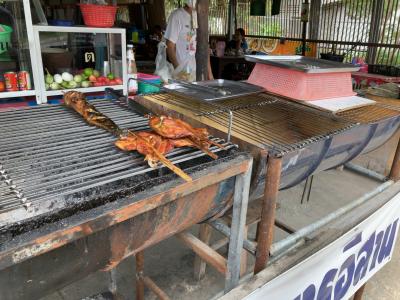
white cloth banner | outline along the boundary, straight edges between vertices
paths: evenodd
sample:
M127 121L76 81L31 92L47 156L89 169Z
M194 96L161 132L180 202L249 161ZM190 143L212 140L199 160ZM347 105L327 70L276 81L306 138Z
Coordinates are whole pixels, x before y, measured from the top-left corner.
M331 300L347 299L355 293L359 288L391 259L398 231L400 211L400 193L361 223L332 243L250 294L244 299L251 300L265 299L272 300Z

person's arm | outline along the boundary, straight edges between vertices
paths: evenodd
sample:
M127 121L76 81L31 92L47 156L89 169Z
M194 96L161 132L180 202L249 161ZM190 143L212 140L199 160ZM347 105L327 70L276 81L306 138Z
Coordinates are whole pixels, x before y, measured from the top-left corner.
M176 55L176 44L171 41L167 39L166 41L167 49L166 48L168 58L174 67L175 68L177 68L179 64L178 63Z
M173 64L174 68L177 68L179 64L177 59L176 52L176 44L178 40L179 36L180 28L179 15L178 17L177 11L174 11L170 16L165 34L164 36L165 36L167 48L166 50L169 61Z
M210 57L211 53L211 49L209 49L208 64L208 80L214 80L214 79L211 66Z

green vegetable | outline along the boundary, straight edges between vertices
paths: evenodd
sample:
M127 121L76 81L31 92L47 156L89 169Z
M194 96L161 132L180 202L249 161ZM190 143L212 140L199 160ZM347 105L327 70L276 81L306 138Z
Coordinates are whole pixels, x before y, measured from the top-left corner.
M60 87L58 83L56 82L54 82L50 84L50 89L53 90L58 90Z
M45 79L45 83L50 84L54 82L53 76L52 76L46 68L47 75L46 73Z
M92 76L93 74L96 78L100 76L100 72L96 70L93 70Z
M55 74L54 77L54 81L59 84L61 84L63 80L61 75L59 74Z
M71 88L70 87L69 82L63 81L61 84L61 86L65 89Z
M85 68L83 73L88 77L93 74L93 69L91 68Z
M81 75L75 75L73 79L73 81L76 81L74 82L79 83L83 81L83 79Z
M82 81L81 85L83 89L84 88L90 87L90 82L85 80L86 81Z
M109 73L107 76L107 78L111 80L115 79L115 77L113 73Z
M62 74L62 78L64 81L69 82L73 80L73 75L67 72L63 72Z
M45 90L49 90L50 88L50 84L46 83L45 84Z
M74 81L70 81L69 84L69 88L73 89L77 87L77 83Z

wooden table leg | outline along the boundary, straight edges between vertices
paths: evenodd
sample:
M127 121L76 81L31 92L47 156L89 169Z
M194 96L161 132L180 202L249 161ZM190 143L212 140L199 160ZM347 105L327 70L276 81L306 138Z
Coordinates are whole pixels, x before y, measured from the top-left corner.
M400 178L400 138L396 149L396 150L392 165L389 176L389 178L395 181L399 180Z
M258 225L257 236L256 263L255 261L254 273L256 274L265 268L268 261L270 248L272 244L275 218L276 203L279 189L282 163L282 159L279 157L270 156L268 160L267 171L265 183L264 193L262 207L261 220Z
M240 277L242 277L246 274L247 268L247 261L248 255L246 250L244 248L242 251L241 258L240 273ZM247 239L248 235L248 226L245 226L244 232L243 237L244 235L244 239Z
M194 267L194 276L196 280L199 280L203 278L205 274L206 266L206 262L203 260L197 255L195 256ZM208 245L210 241L211 235L211 227L207 224L201 224L200 227L199 235L199 239L203 242Z
M144 255L143 251L137 253L135 257L136 261L136 300L144 300L144 283L143 279L144 265Z
M366 284L365 284L361 286L354 295L353 300L361 300L362 298L362 297L365 287Z

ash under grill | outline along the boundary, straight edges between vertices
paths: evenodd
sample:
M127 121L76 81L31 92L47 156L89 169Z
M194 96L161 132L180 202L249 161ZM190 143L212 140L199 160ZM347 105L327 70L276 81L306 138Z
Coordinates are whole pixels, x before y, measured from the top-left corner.
M144 98L188 116L223 132L227 132L229 125L229 110L233 116L231 134L235 137L250 143L261 148L266 148L282 155L302 148L309 144L326 138L330 135L339 133L354 126L356 122L337 117L331 114L317 111L298 104L282 100L277 97L266 94L261 94L224 100L217 103L207 103L188 98L165 94L144 96Z
M106 186L111 193L114 187L121 189L125 188L121 182L125 179L130 184L129 188L168 173L160 164L158 171L150 168L142 155L136 152L124 152L117 149L114 145L116 138L103 130L89 125L75 112L61 105L16 110L0 113L0 140L0 162L3 172L0 181L0 229L39 215L50 214L74 206L85 198L70 195L85 195L85 191ZM148 130L148 120L124 105L104 100L90 101L100 111L112 119L121 129ZM201 151L190 148L178 148L165 156L180 167L200 165L208 160ZM235 147L219 139L212 139L225 146L226 151ZM210 150L222 156L225 151L213 146ZM17 194L16 190L24 195Z

